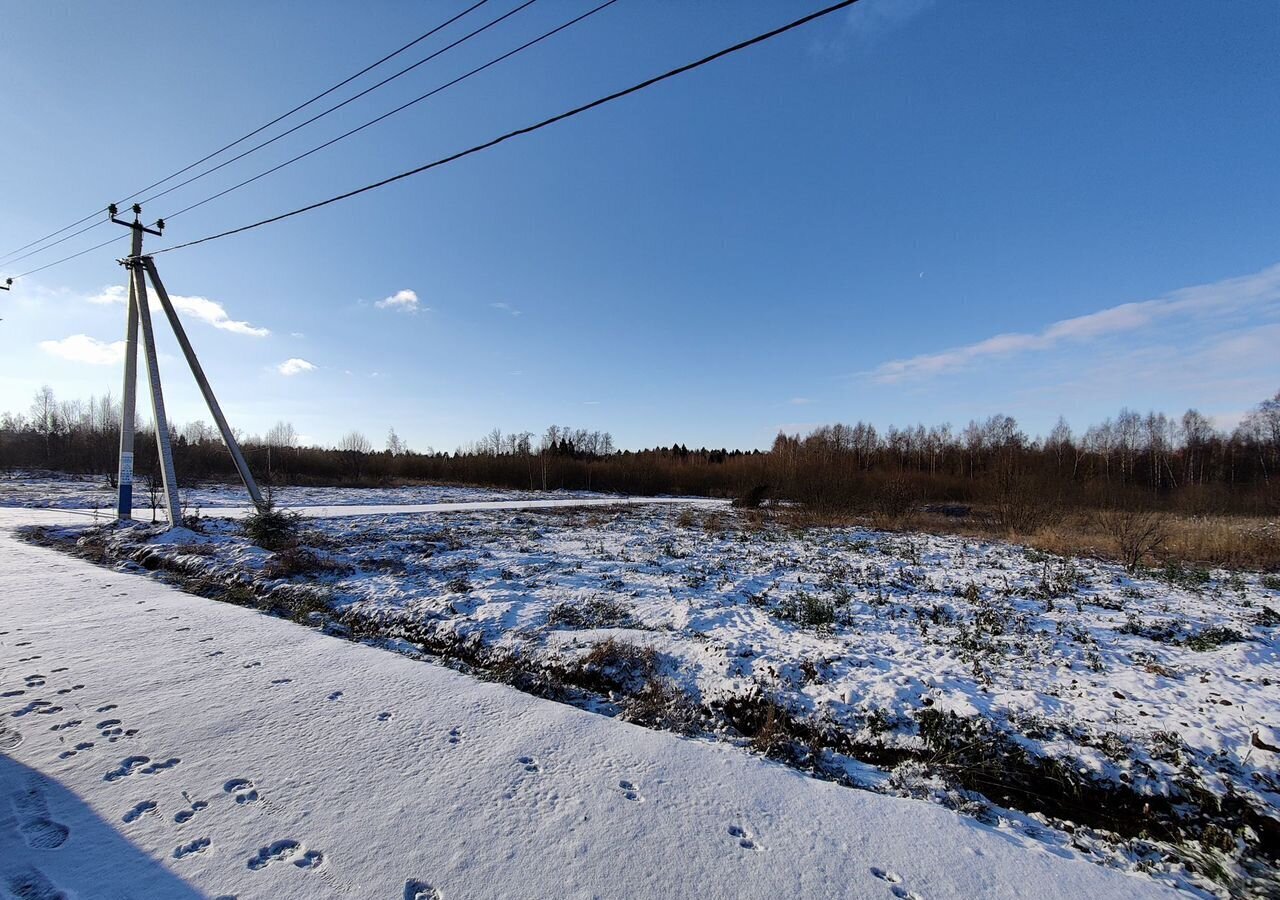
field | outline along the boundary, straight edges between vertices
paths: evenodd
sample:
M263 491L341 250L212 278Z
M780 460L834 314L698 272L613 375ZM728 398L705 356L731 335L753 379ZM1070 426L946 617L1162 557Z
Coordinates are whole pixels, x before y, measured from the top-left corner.
M853 527L796 529L783 519L710 501L698 506L461 512L431 516L387 515L304 519L270 551L250 541L239 522L210 517L173 531L93 525L43 530L41 540L78 544L77 552L104 563L176 580L193 591L295 618L337 634L439 661L524 690L696 739L730 742L818 776L879 793L927 799L1072 855L1204 892L1264 895L1275 888L1280 804L1277 629L1280 625L1280 583L1273 576L1175 566L1129 574L1116 565L967 537L883 532Z

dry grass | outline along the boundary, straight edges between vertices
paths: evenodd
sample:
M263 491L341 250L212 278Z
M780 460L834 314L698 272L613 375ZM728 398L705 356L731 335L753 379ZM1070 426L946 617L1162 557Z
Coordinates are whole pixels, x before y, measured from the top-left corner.
M917 531L1007 540L1059 555L1095 557L1124 563L1125 554L1114 532L1105 528L1097 515L1085 512L1067 514L1024 533L1002 527L997 517L976 508L970 516L956 517L922 511L892 517L882 516L862 517L836 513L818 513L798 507L780 514L782 523L792 528L837 527L860 524L888 531ZM1163 539L1158 548L1143 555L1141 563L1153 565L1175 562L1228 569L1280 572L1280 519L1234 515L1196 516L1165 514L1162 519Z
M1149 563L1178 562L1233 569L1272 571L1280 569L1280 522L1236 516L1196 517L1170 516L1164 520L1165 535L1160 550L1141 561ZM1091 555L1109 559L1121 559L1123 554L1116 538L1089 521L1076 519L1036 531L1021 541L1042 550L1062 554Z

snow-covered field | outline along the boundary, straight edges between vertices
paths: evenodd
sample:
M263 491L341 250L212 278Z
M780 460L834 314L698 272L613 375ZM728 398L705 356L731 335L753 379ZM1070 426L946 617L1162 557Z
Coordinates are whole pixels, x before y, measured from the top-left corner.
M385 488L355 488L309 487L287 485L273 488L275 502L287 507L405 505L547 499L601 498L613 495L576 491L538 492L450 485L425 485ZM115 510L116 491L103 476L97 478L68 476L51 473L18 473L0 479L0 507L72 509L101 509L105 514ZM181 505L190 513L250 504L248 495L241 483L208 482L180 487ZM151 515L149 495L144 483L137 483L134 489L135 518L150 521ZM163 508L163 498L156 502Z
M1110 564L1049 557L1008 544L850 529L797 532L722 507L654 507L456 512L433 516L377 515L308 520L299 550L273 554L249 543L233 521L208 519L200 532L105 531L109 559L131 558L227 583L242 579L260 593L302 584L314 590L311 616L332 630L459 660L517 684L600 711L762 750L799 767L886 794L931 799L1054 850L1185 886L1195 879L1202 887L1263 895L1276 889L1273 865L1280 814L1279 581L1255 575L1175 569L1132 577Z
M0 512L0 897L32 900L59 898L389 898L821 898L1112 898L1174 896L1151 880L1088 863L1076 849L1006 825L987 825L932 804L851 790L711 741L688 740L596 715L225 603L216 603L127 572L116 572L14 539L14 526L75 519L49 510L4 510Z

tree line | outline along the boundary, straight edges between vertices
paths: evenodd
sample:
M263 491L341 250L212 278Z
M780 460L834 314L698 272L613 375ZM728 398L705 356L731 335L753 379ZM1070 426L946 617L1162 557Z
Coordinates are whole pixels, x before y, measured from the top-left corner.
M1127 409L1078 433L1061 418L1047 436L1027 436L1011 416L998 415L957 428L947 425L878 428L863 422L818 427L805 436L779 434L768 451L689 448L682 443L639 450L619 450L608 432L552 425L542 433L494 431L451 452L410 449L392 427L380 449L361 432L351 431L333 446L303 446L293 425L282 421L261 435L237 435L255 472L267 483L376 485L415 481L439 481L536 490L577 489L648 495L661 493L767 497L797 501L819 510L876 510L887 512L918 503L984 504L1011 511L1053 505L1097 508L1120 505L1224 513L1271 514L1280 511L1280 395L1256 404L1234 429L1223 431L1195 409L1176 417ZM119 403L110 395L61 402L47 386L37 392L28 411L0 415L0 467L8 472L35 467L113 479L118 445ZM215 428L200 420L170 430L180 481L235 478L234 468ZM156 466L153 433L139 431L135 468L143 477Z

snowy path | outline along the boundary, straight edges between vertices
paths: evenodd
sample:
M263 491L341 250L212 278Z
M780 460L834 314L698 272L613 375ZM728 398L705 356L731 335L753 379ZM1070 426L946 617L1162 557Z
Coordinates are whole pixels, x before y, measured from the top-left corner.
M308 518L352 517L376 515L381 516L493 510L543 509L600 506L684 505L707 506L728 506L730 501L698 497L631 497L589 498L588 497L544 500L511 500L448 502L420 504L294 506L286 508ZM251 506L203 508L199 511L201 516L239 519L249 514ZM74 509L50 509L50 513L85 517L110 518L115 514L110 510ZM150 522L150 509L134 508L134 518L139 521ZM41 522L55 521L45 517Z
M2 510L0 516L0 892L24 898L207 897L267 898L660 897L1106 897L1173 896L1148 881L1052 854L1044 844L988 828L933 805L859 792L820 782L726 746L690 742L474 680L449 670L337 639L259 613L190 596L145 578L112 572L13 539L13 526L56 518L43 510Z

